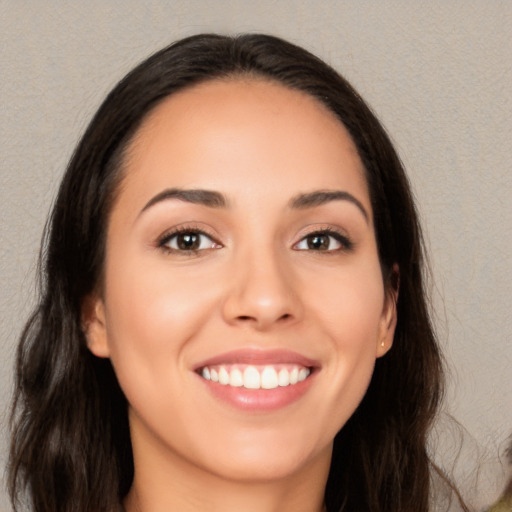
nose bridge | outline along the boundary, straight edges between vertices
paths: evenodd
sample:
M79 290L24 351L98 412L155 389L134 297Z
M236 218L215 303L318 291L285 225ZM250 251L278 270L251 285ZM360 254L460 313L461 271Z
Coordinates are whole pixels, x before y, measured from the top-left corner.
M229 289L224 306L224 315L229 322L246 323L252 323L256 328L264 329L277 322L289 322L299 317L301 313L300 302L296 292L292 271L286 257L286 249L271 243L264 244L249 244L245 247L238 250L234 258Z

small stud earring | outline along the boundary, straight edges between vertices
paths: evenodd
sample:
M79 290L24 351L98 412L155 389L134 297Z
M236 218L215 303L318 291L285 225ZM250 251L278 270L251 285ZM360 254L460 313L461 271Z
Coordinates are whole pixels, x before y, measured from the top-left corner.
M381 347L384 347L385 346L385 342L384 339L381 343Z

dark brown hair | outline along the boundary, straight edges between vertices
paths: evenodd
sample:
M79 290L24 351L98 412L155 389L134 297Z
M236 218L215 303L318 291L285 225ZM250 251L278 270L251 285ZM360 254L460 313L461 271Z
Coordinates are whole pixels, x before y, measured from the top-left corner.
M400 160L378 119L348 82L326 64L303 49L275 37L263 35L244 35L237 37L199 35L180 40L150 57L126 76L107 97L92 120L72 158L62 182L49 222L41 257L40 303L24 329L18 350L9 473L11 498L15 507L22 490L26 488L32 508L38 512L99 512L115 510L130 488L134 473L127 417L127 405L109 361L96 358L88 351L81 327L81 302L100 282L103 266L107 218L121 176L123 154L142 121L163 99L184 88L215 78L250 76L264 78L307 93L328 107L348 129L364 165L372 203L378 248L385 283L391 286L393 264L400 268L400 291L397 327L392 351L377 361L371 384L360 406L335 438L332 464L325 492L327 511L376 512L426 512L429 508L429 475L431 468L426 448L427 435L442 395L442 369L439 351L429 316L423 280L423 259L421 235L411 191Z

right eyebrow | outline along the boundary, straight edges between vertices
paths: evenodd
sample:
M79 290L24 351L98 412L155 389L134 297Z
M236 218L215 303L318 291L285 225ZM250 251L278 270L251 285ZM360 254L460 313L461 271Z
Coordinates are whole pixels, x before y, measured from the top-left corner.
M194 204L197 204L213 208L227 208L228 203L224 195L215 191L199 189L188 189L170 188L162 191L149 200L139 213L139 217L144 212L156 204L165 201L174 199Z

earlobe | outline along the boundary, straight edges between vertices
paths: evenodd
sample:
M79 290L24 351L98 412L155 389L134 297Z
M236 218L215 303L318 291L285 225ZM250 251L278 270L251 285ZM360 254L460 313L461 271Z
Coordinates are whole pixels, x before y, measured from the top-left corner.
M382 357L391 349L393 342L397 321L397 305L399 289L399 274L398 265L395 264L393 267L390 281L387 287L385 301L380 324L377 348L377 357Z
M104 303L100 297L96 296L89 296L82 302L82 328L86 338L89 350L97 357L106 358L110 357L110 351L108 341L106 326L106 319Z

